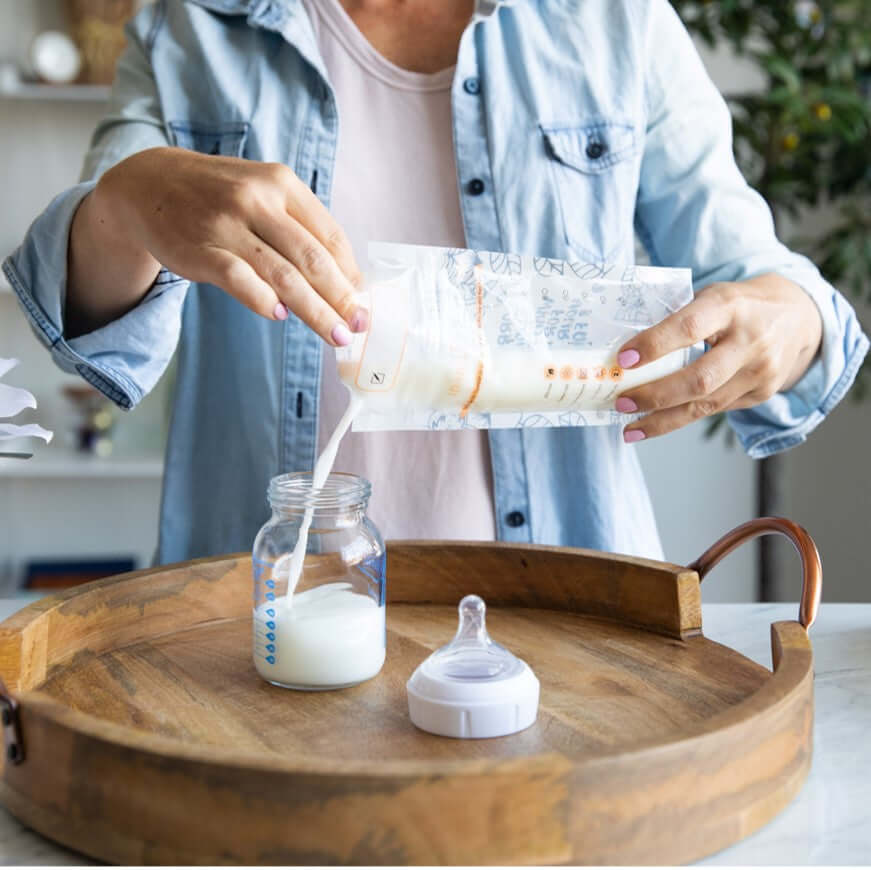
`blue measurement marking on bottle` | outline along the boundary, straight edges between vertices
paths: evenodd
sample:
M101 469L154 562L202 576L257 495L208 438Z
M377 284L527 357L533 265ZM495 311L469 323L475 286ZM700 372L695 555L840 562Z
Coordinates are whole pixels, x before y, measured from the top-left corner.
M278 657L278 646L276 636L276 623L277 607L274 603L277 597L280 578L276 579L274 573L274 562L255 558L252 561L254 585L254 632L253 643L255 656L271 665L275 665Z
M259 633L255 633L254 652L255 656L263 659L273 666L277 660L278 645L275 641L275 635L269 634L269 642Z
M254 609L253 644L255 657L264 661L270 665L275 665L278 658L278 647L276 629L277 605L272 603L276 600L276 581L269 576L274 563L253 559L255 584L254 599Z
M275 597L276 581L273 577L274 562L253 558L252 561L252 567L254 583L253 595L255 609L263 602L264 598L269 601L274 601ZM269 591L264 594L264 588Z

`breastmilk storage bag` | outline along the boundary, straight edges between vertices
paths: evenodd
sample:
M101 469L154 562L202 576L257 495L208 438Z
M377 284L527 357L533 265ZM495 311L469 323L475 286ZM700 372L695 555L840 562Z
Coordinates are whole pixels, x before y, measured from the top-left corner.
M691 362L691 348L682 349L646 365L624 370L617 364L616 352L630 337L660 321L693 299L691 272L687 269L634 266L598 265L540 257L449 248L371 243L363 302L370 310L370 327L346 347L337 349L339 376L364 402L353 426L356 431L598 425L625 422L632 418L613 409L620 392L674 372Z

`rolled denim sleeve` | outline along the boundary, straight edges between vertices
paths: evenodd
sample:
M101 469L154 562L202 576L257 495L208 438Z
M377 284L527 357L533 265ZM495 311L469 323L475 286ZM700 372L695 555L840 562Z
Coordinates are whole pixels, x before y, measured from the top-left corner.
M819 309L823 328L821 352L800 381L793 387L752 408L728 413L728 418L747 454L758 459L801 443L847 393L870 346L850 303L822 277L810 260L790 250L777 240L771 212L763 198L747 184L736 164L732 149L732 124L727 105L709 77L684 26L667 0L656 0L648 5L646 47L647 129L636 210L636 229L655 264L691 267L696 290L715 282L738 281L773 272L793 281L808 293Z
M94 332L67 339L64 318L69 237L73 218L83 199L92 191L102 173L131 154L144 149L168 144L149 55L159 28L159 4L144 9L127 27L127 47L119 63L109 110L95 132L85 163L82 182L57 196L30 227L20 247L3 263L3 270L39 340L49 349L54 360L63 370L78 374L125 410L134 407L157 383L175 351L181 328L181 311L189 282L164 269L139 304L128 313Z

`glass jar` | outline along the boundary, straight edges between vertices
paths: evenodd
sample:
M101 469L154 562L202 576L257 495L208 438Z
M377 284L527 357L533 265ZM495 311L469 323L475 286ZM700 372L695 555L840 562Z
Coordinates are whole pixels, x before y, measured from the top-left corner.
M253 549L254 602L253 621L253 657L258 674L272 684L286 688L313 690L349 687L374 677L384 664L386 641L385 610L385 548L379 532L365 514L372 485L360 476L338 472L330 474L323 488L313 493L311 473L291 473L272 478L267 495L273 514L256 536ZM302 571L291 597L287 597L292 555L307 515L310 523Z

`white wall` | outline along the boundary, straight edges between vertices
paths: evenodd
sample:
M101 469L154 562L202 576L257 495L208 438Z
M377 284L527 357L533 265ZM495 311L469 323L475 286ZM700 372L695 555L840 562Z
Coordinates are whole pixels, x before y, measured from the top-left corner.
M863 554L871 528L871 462L868 458L871 428L871 394L862 402L852 401L849 396L827 419L805 444L786 454L784 461L784 513L807 528L819 548L824 572L823 601L871 602L871 577ZM776 599L795 600L800 588L800 573L797 558L790 553L776 582ZM867 333L871 330L871 306L865 304L858 309ZM790 550L789 544L783 544L783 550Z

